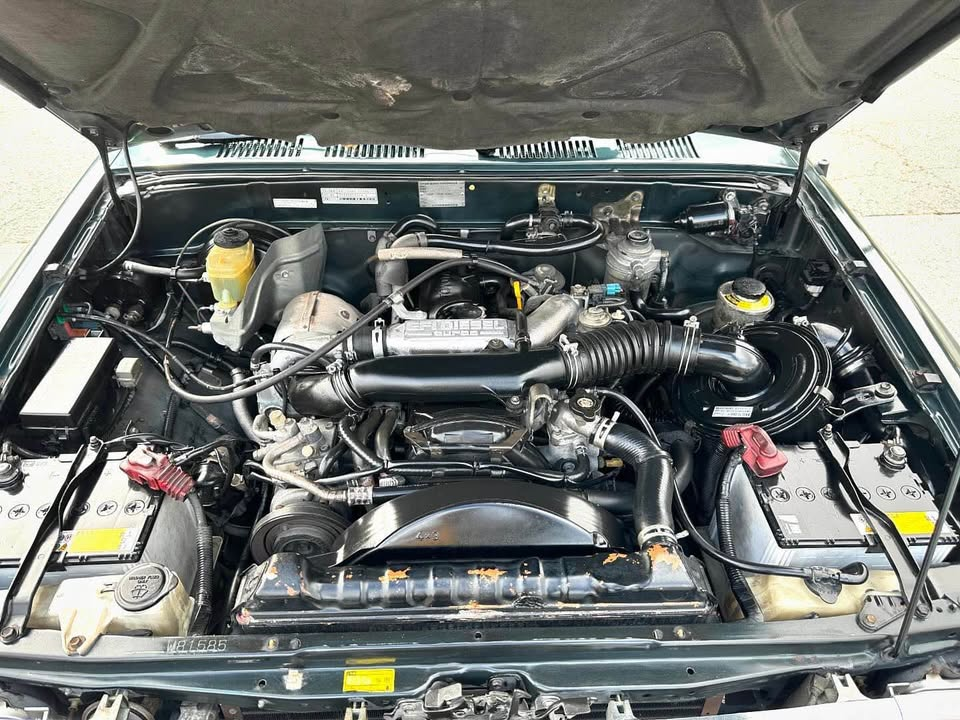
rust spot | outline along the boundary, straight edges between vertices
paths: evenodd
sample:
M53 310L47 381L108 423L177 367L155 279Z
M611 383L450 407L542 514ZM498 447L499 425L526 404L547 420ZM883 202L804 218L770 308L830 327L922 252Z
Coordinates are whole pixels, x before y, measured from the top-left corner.
M649 557L652 565L660 563L665 563L675 570L682 570L682 561L678 554L674 552L669 548L660 544L653 544L647 551Z
M475 600L470 600L467 604L466 608L475 609L480 607L480 605L479 601Z
M501 576L506 574L506 571L498 568L477 568L475 569L471 569L467 571L469 575L476 575L488 580L495 580Z
M387 569L384 575L378 579L382 582L398 581L408 579L410 569L409 567L401 570L397 570Z
M602 564L605 565L611 564L619 560L628 558L627 554L612 552L604 559Z
M265 577L269 580L275 580L279 575L279 571L277 566L275 563L271 563L267 568L265 573Z

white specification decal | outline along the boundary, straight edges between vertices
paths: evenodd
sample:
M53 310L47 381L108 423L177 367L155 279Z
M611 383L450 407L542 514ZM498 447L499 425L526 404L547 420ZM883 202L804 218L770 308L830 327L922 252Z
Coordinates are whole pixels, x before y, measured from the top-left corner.
M753 406L714 406L712 413L712 417L717 418L749 419L752 415L754 410Z
M419 195L419 203L422 208L441 207L465 207L465 190L463 181L422 181L418 183Z
M276 208L293 208L314 209L318 208L318 201L314 198L273 198L273 206Z
M334 187L332 188L321 188L321 199L323 204L327 205L342 204L375 205L379 203L377 188L356 188Z

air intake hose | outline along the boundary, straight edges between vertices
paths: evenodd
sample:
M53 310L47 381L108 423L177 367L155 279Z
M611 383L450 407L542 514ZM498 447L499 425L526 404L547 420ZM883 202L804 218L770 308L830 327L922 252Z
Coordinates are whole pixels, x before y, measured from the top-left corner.
M761 391L771 379L770 367L760 353L745 341L724 336L701 333L697 326L676 326L668 323L636 322L611 326L578 336L547 349L515 353L471 353L447 355L391 356L363 361L329 375L312 375L292 381L288 398L300 413L331 416L349 409L357 411L377 402L440 401L473 402L523 393L533 382L566 389L604 384L628 374L674 372L679 374L696 373L715 377L741 396Z

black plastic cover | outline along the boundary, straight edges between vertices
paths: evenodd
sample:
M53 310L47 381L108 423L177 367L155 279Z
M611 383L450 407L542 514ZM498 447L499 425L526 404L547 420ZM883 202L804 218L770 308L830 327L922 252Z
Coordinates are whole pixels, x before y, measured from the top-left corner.
M24 428L30 430L54 430L71 431L79 429L96 409L97 403L101 401L100 392L110 380L118 354L115 339L105 337L83 337L71 339L34 389L20 411L20 421Z
M379 558L456 557L502 558L529 555L534 547L538 554L592 552L602 549L617 549L627 547L622 525L612 514L581 498L558 489L509 480L479 479L457 481L400 497L383 504L367 513L348 528L335 552L335 564L372 562Z

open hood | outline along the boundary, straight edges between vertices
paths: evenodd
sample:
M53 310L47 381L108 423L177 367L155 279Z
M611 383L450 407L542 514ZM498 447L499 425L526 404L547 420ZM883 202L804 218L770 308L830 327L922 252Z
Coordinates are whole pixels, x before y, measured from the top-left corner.
M134 120L158 129L182 126L276 138L311 133L322 144L384 142L447 149L479 148L588 135L642 141L662 140L705 129L749 133L786 144L830 126L863 100L872 101L888 85L960 32L959 0L648 0L520 2L513 0L323 0L218 0L0 0L0 80L37 105L46 107L77 128L94 128L114 142L127 122Z

